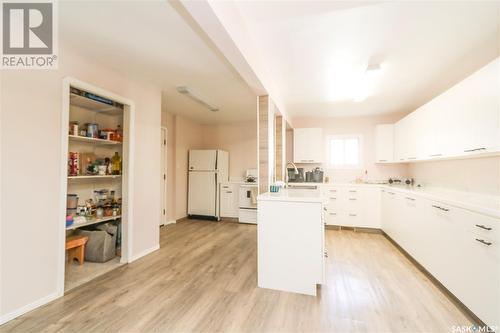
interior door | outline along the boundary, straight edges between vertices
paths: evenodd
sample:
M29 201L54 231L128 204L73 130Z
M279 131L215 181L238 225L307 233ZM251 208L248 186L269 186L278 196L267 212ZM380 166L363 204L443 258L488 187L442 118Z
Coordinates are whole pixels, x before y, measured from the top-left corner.
M216 198L217 193L216 172L210 171L189 171L188 200L188 214L192 215L213 216L217 216L216 203L217 203Z
M161 173L162 191L161 200L162 218L159 225L163 225L167 224L167 129L162 127L161 132L161 141L162 139L161 146Z
M200 171L211 171L216 170L216 161L217 155L215 150L189 150L189 170Z

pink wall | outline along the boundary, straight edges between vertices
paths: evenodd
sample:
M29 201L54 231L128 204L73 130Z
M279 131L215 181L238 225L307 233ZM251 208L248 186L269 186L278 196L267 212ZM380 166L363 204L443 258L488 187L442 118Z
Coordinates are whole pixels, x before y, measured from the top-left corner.
M175 127L175 118L171 113L162 112L162 127L167 127L167 190L166 197L167 203L166 212L168 221L176 220L175 191L176 186L175 181L176 170L175 165L175 134L176 136Z
M62 228L60 198L62 185L61 148L64 140L61 136L61 128L67 128L67 124L61 124L62 100L62 81L68 75L133 100L136 106L134 135L135 139L133 179L133 213L130 237L132 257L138 257L159 246L160 200L160 131L161 93L160 89L145 82L133 80L86 57L81 57L79 50L60 43L59 48L59 68L55 70L17 70L1 71L1 129L1 193L10 194L1 196L0 209L1 228L0 249L1 275L0 282L0 318L9 318L56 297L59 292L58 283L62 269L60 258L64 256L59 237Z
M427 186L443 187L449 189L495 195L500 195L500 157L487 157L480 158L457 160L449 160L414 163L409 165L409 174L417 180Z
M203 125L197 123L187 118L179 116L174 116L167 113L163 112L162 124L168 128L170 143L167 148L173 153L167 153L167 168L172 171L167 173L167 218L170 220L176 220L185 217L187 213L188 177L187 173L188 165L188 151L191 149L203 149Z
M256 121L216 125L205 125L203 133L204 149L221 149L229 152L230 166L229 175L230 179L236 180L240 180L244 177L246 169L257 168L257 148Z
M167 127L168 132L167 157L167 217L169 221L180 219L187 215L188 176L187 172L188 166L188 150L193 149L222 149L229 152L230 164L230 179L242 179L245 169L256 168L257 162L256 122L252 121L232 124L208 125L203 125L188 118L162 111L162 126Z
M323 118L317 117L295 118L293 120L294 128L305 128L309 127L322 128L326 141L326 136L331 135L356 134L363 136L363 161L363 165L362 169L354 170L338 170L328 169L326 164L321 165L330 178L330 182L334 181L336 182L351 181L362 176L366 169L368 172L367 179L372 180L385 180L391 177L406 177L408 173L407 166L403 164L385 165L375 164L375 140L374 136L375 124L393 123L404 117L405 114L391 114L385 115L365 117L347 117ZM313 165L302 164L306 171L312 169Z

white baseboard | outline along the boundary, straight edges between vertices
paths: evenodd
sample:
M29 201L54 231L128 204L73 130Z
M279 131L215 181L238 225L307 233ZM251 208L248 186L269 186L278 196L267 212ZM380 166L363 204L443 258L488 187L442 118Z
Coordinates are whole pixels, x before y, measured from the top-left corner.
M174 224L178 221L174 220L171 220L167 221L164 225Z
M137 254L131 256L129 260L129 264L130 263L151 253L159 249L160 248L159 244L155 245L155 246L145 250Z
M33 310L50 302L64 295L59 294L59 293L55 292L22 307L9 313L0 316L0 325L1 325L22 315Z

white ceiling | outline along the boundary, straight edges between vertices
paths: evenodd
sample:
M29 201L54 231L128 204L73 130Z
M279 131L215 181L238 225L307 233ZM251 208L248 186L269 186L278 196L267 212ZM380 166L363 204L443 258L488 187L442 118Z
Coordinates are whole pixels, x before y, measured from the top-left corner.
M175 5L165 1L65 1L59 3L59 34L62 44L69 45L84 56L96 59L100 63L126 75L158 85L163 91L164 100L163 105L172 113L184 115L203 123L232 122L255 119L256 96L228 62L192 24ZM187 86L198 95L202 96L208 102L220 108L219 112L211 112L176 91L176 86Z
M500 1L464 1L460 2L442 1L393 1L389 2L373 1L210 1L211 6L225 28L274 100L290 116L353 116L412 111L466 76L484 65L498 55L500 48L499 22L500 12ZM383 66L380 78L373 91L372 95L362 102L353 102L352 97L359 86L368 63L381 61Z

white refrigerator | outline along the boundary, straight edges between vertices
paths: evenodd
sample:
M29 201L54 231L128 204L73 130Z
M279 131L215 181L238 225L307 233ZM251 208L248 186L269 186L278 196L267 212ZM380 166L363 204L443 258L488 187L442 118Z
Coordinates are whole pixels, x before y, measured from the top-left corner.
M206 218L220 220L219 205L219 183L228 181L229 157L228 152L221 150L189 150L188 177L188 216Z

